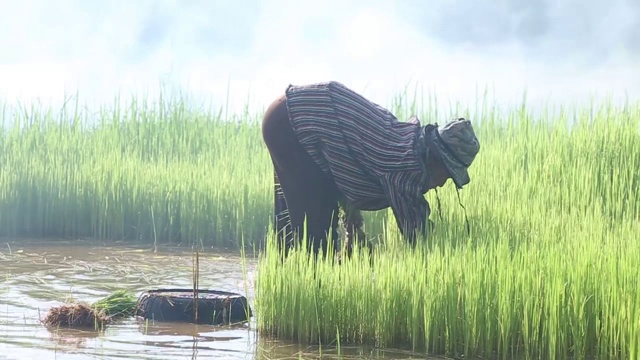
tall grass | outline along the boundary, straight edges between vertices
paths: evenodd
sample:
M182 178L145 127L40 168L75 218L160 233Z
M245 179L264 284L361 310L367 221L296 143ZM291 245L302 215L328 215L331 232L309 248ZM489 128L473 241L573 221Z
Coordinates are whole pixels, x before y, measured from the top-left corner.
M98 239L164 243L169 242L234 247L239 246L243 235L247 246L261 246L273 209L272 165L259 130L260 113L253 115L246 113L223 117L224 109L213 110L188 106L183 98L163 98L153 103L135 99L125 103L120 100L94 114L70 102L60 110L41 108L6 107L0 114L0 236L18 237L67 238L89 237ZM383 219L387 214L381 212L367 215L373 220Z
M619 107L607 106L534 117L524 106L502 115L482 103L479 111L462 109L453 115L472 117L483 146L471 170L472 181L461 195L471 221L472 234L467 235L456 195L450 184L439 192L444 211L438 213L434 193L428 194L437 231L414 252L403 246L389 211L365 214L370 235L382 234L385 241L376 251L372 266L361 254L339 266L326 262L314 263L298 252L281 265L270 242L260 259L256 289L256 315L261 333L311 342L370 343L380 346L407 346L432 353L503 358L563 358L567 357L636 358L640 355L639 223L640 105ZM258 130L259 114L222 117L223 112L189 108L181 99L165 99L153 104L134 99L126 106L113 106L94 114L70 105L57 112L45 109L4 108L0 138L0 236L59 237L82 237L237 246L240 241L260 246L272 214L272 166ZM421 104L406 94L393 99L390 108L401 120L417 112L424 123L446 118L432 109L433 97Z
M410 347L416 350L455 356L508 359L611 358L640 358L640 203L640 105L619 107L610 106L560 113L554 117L534 117L523 106L506 117L485 117L476 127L482 149L470 171L472 182L460 193L470 219L472 231L468 236L455 191L450 183L439 192L443 208L441 220L436 210L431 216L438 228L413 252L402 243L392 219L387 220L386 243L375 250L372 266L361 253L340 265L327 261L311 262L304 252L296 252L282 264L270 238L266 253L260 256L256 289L256 311L259 329L263 334L306 342ZM435 210L435 195L431 192L426 195Z
M190 111L180 99L162 100L154 105L133 100L127 107L117 106L92 114L77 108L54 113L35 108L5 111L3 124L13 120L0 137L0 235L40 237L93 237L103 239L126 239L134 241L184 242L235 246L242 231L250 239L261 238L270 212L269 176L270 164L255 127L255 118L225 119L218 113L201 110Z

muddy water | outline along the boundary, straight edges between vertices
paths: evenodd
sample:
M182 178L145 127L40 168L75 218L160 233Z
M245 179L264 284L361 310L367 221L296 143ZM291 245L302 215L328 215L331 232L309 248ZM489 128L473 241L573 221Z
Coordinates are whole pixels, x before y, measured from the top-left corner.
M108 246L91 242L33 241L17 240L0 243L0 359L168 359L281 359L338 358L337 349L300 346L290 343L263 339L254 331L255 319L243 326L229 327L167 323L150 323L131 318L108 325L104 332L69 330L49 330L39 322L51 307L60 305L69 297L91 303L117 289L126 288L137 294L156 288L191 288L193 259L191 249L161 248L139 248L128 246ZM200 288L222 290L239 293L247 297L252 306L256 263L253 254L247 254L244 271L239 252L226 252L200 249ZM425 357L400 351L342 347L340 351L343 359L361 358L414 359Z

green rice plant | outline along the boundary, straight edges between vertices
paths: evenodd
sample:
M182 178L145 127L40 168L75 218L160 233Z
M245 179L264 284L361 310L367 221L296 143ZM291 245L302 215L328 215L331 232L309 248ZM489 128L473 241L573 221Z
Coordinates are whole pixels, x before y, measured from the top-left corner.
M0 236L53 237L73 238L84 237L119 240L200 243L235 246L241 232L251 239L260 238L268 221L270 209L269 176L263 176L271 171L267 155L260 141L258 129L253 119L222 119L219 113L188 109L181 100L164 100L151 104L134 100L130 104L92 114L82 110L65 108L59 113L36 108L5 110L4 129L0 137Z
M114 317L126 317L134 315L137 304L137 297L131 292L125 289L121 289L115 291L93 303L93 309L97 312L101 313L111 318Z
M471 223L471 235L467 234L457 195L450 185L438 192L443 212L432 205L436 231L413 252L403 245L389 210L364 214L369 235L381 235L381 245L376 248L372 264L360 253L340 265L330 262L314 262L299 252L280 265L271 237L262 243L273 212L272 166L260 135L259 116L221 116L225 112L192 108L182 99L161 98L157 103L136 100L94 113L69 105L57 112L47 109L4 108L0 139L0 236L59 238L88 237L146 242L180 242L235 247L242 241L249 246L266 246L266 252L260 255L256 293L256 316L261 333L306 342L403 346L431 353L499 358L563 358L567 357L636 358L640 351L639 249L640 121L640 105L605 106L534 113L523 106L502 113L485 101L471 109L452 106L451 115L472 117L483 147L471 170L472 182L460 194ZM391 100L391 108L402 120L417 112L423 123L442 120L448 117L435 110L435 95L419 103L406 92ZM435 205L435 193L426 196Z
M443 213L432 213L437 229L413 251L403 243L390 216L385 223L384 243L375 249L372 264L361 251L339 265L333 259L313 261L304 252L296 251L282 263L271 236L267 241L266 252L260 255L256 284L256 316L258 329L263 335L309 343L367 344L383 347L407 347L417 351L454 356L508 359L569 358L637 358L640 347L640 266L640 220L640 105L606 106L560 112L555 117L535 116L523 106L504 117L488 115L476 122L477 133L481 141L481 153L470 170L472 181L460 194L470 220L472 234L467 234L457 195L451 184L439 190ZM436 203L435 193L426 195L432 205Z
M223 117L224 109L215 111L188 105L184 98L162 98L153 103L134 98L126 103L117 98L114 104L94 114L71 102L59 111L37 107L25 108L8 106L0 114L2 126L0 133L0 237L77 238L85 237L106 240L125 240L134 242L176 243L238 247L243 236L247 246L261 245L273 212L272 166L261 136L259 127L260 113L253 116L246 114ZM385 212L368 214L372 231L387 217Z

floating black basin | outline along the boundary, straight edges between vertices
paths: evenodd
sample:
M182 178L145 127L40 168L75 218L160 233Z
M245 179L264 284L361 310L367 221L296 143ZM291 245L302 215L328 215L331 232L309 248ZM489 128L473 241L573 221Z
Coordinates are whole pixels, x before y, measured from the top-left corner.
M156 289L142 293L139 298L136 309L136 316L155 321L178 322L217 325L235 324L247 321L253 315L246 297L236 293L216 290L198 290L197 309L197 320L195 316L194 289Z

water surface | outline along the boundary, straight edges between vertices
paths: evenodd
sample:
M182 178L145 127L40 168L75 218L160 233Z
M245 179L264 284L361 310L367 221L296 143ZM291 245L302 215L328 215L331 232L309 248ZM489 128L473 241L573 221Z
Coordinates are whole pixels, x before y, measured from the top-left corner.
M151 322L129 318L108 325L103 332L64 329L50 330L40 323L51 307L61 305L69 298L91 303L118 289L126 288L138 295L149 289L166 288L192 288L193 270L193 249L136 247L128 245L106 245L101 243L81 241L31 240L13 240L0 243L0 359L199 359L290 359L339 358L337 348L298 345L294 343L261 338L255 330L255 317L247 324L233 327ZM257 262L252 253L248 254L244 266L238 251L199 249L200 288L235 292L247 297L253 309L253 287ZM424 359L424 355L417 355L398 350L384 350L359 347L341 347L340 358L349 359L381 358L388 359Z

